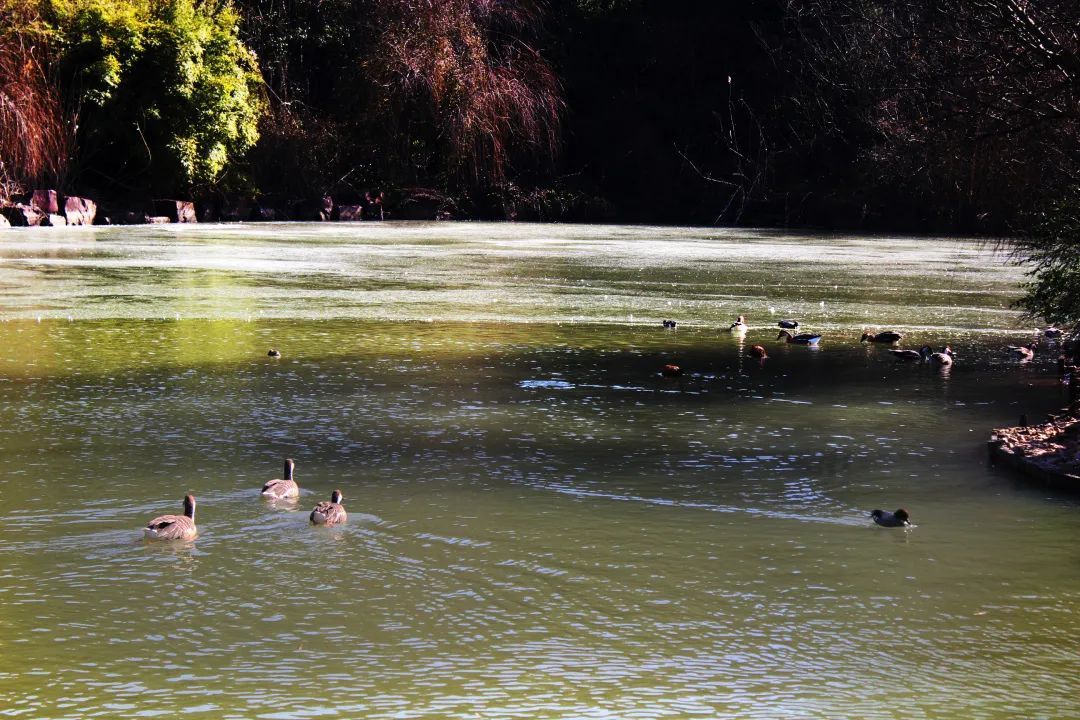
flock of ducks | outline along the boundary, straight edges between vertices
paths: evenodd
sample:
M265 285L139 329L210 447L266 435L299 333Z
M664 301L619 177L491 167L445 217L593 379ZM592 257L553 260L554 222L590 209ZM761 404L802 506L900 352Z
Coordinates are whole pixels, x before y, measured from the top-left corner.
M193 540L197 535L197 528L195 524L195 497L189 494L184 497L184 511L182 515L164 515L153 518L143 529L145 538L153 540ZM270 500L291 500L299 497L299 488L293 476L296 463L291 459L285 459L283 477L271 480L261 487L260 495ZM334 489L330 500L320 502L314 507L309 516L310 523L314 525L330 526L345 523L347 519L347 514L342 504L343 495L340 490Z
M955 356L950 346L946 345L936 352L931 346L925 345L918 349L888 349L897 362L919 361L940 367L947 367L953 364ZM819 333L792 333L800 328L800 321L793 319L786 319L776 322L780 330L775 340L791 344L817 347L823 336ZM1008 345L1005 350L1010 356L1022 362L1029 361L1038 353L1039 343L1037 339L1026 345ZM895 344L904 337L901 333L888 330L879 332L863 332L859 341L883 344ZM744 336L749 328L742 314L727 329L732 333ZM769 356L763 345L753 345L746 350L748 355L763 360ZM674 363L662 366L661 374L670 377L682 375L682 368ZM1060 338L1063 334L1062 330L1052 326L1038 332L1048 339ZM664 329L676 329L678 324L676 320L662 320Z
M153 518L144 528L144 537L155 540L192 540L198 535L195 520L196 499L190 494L183 499L184 511L182 515L164 515ZM293 476L296 463L291 459L285 459L283 478L270 480L260 490L262 497L274 500L291 500L299 497L299 488ZM340 490L334 489L330 500L318 503L309 514L309 522L314 525L332 526L346 522L347 514L342 504L343 496ZM950 366L953 362L954 354L948 345L936 353L928 344L918 350L906 349L889 349L897 361L920 361L939 366ZM798 330L800 323L792 318L778 321L779 332L776 339L790 344L817 346L823 336L815 333L791 333ZM909 514L902 508L890 513L876 508L870 513L875 524L886 527L910 527ZM859 342L890 344L898 343L904 335L893 331L884 331L875 333L863 332ZM1013 357L1022 361L1029 361L1037 354L1039 344L1037 340L1025 345L1008 345L1006 351ZM743 335L749 328L742 314L729 327L730 332ZM763 360L769 356L764 346L754 344L747 351L750 356ZM682 375L682 368L674 363L662 366L661 374L670 377ZM1059 328L1051 327L1041 331L1046 338L1060 338L1063 333ZM676 329L676 320L662 320L664 329ZM273 358L281 359L281 352L271 348L266 355Z
M194 540L198 534L195 518L196 501L193 495L184 496L184 513L180 515L164 515L153 518L144 528L144 538L152 540ZM341 503L343 496L340 490L334 489L330 501L322 501L315 506L308 517L311 524L329 526L345 523L348 515ZM291 459L285 459L283 478L270 480L261 489L262 497L272 500L289 500L299 497L299 488L293 477L295 462ZM870 515L876 525L887 527L911 527L907 511L901 508L892 513L876 509Z

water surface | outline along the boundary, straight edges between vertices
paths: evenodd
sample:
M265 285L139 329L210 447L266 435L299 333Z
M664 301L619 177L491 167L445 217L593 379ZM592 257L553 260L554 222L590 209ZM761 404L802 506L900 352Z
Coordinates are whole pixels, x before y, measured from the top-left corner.
M1022 484L985 463L988 430L1051 411L1063 402L1050 347L1031 364L1010 362L1001 347L1030 338L1032 328L1010 306L1023 275L990 245L937 239L830 237L675 228L390 223L15 231L0 240L0 717L52 718L188 716L214 718L1073 717L1080 675L1080 521L1075 500ZM895 363L884 349L857 342L866 328L900 330L906 346L951 344L959 359L950 371ZM193 543L145 544L138 528L156 514L178 511L187 491L197 496L200 537ZM268 505L257 494L286 457L295 457L302 496L294 505ZM350 522L334 530L309 528L306 513L335 488L343 489ZM775 321L791 315L826 336L818 350L776 343ZM868 510L906 506L918 527L908 532L874 527ZM723 331L739 313L752 327L744 339ZM673 361L686 369L682 378L661 378L658 368ZM760 342L771 355L762 365L744 351Z

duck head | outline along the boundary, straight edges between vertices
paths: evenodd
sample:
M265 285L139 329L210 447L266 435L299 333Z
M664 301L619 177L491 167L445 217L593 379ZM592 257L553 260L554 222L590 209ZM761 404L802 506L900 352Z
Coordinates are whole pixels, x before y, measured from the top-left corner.
M196 501L193 495L187 494L184 499L184 515L194 521Z
M331 502L336 504L340 504L343 498L343 495L341 491L335 488L331 496Z

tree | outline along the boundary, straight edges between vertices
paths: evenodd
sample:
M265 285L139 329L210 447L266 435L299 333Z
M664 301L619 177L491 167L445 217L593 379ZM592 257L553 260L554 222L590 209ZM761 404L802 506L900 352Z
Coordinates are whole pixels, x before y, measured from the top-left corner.
M260 76L254 55L239 41L237 27L239 19L228 0L50 0L46 17L56 29L59 49L58 75L78 122L78 170L86 180L132 190L148 187L154 193L187 192L219 182L230 162L252 147L258 138L258 121L264 110Z
M793 0L788 7L802 83L801 106L816 118L818 129L859 149L858 158L868 179L895 194L898 188L919 202L934 224L961 231L1006 231L1016 226L1031 203L1049 200L1077 174L1080 133L1080 38L1080 5L1070 0L1045 0L1037 5L1023 0Z

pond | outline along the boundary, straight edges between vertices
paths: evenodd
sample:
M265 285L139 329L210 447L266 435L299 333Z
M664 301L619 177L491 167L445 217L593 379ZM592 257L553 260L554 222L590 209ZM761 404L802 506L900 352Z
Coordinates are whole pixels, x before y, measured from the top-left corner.
M188 716L214 718L1072 717L1080 685L1080 515L1077 502L988 466L985 443L992 428L1042 416L1064 404L1051 343L1030 364L1011 360L1002 348L1031 340L1035 327L1011 306L1024 275L993 244L941 239L829 236L691 228L389 223L9 230L0 240L0 717L53 718ZM858 341L864 329L900 331L902 347L950 344L957 356L951 369L896 362L884 346ZM140 528L155 515L180 512L185 493L196 496L199 536L194 542L146 542ZM301 499L272 505L258 494L293 457ZM341 488L349 522L329 529L309 526L308 512ZM824 336L818 349L777 342L777 321L790 317ZM870 509L908 509L914 529L873 526ZM744 337L726 330L739 314L750 327ZM755 343L768 350L763 363L746 353ZM661 376L664 364L679 364L681 377Z

